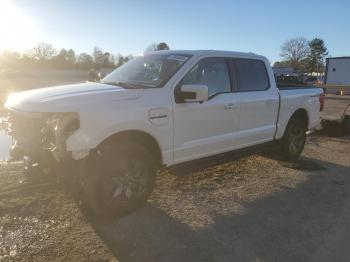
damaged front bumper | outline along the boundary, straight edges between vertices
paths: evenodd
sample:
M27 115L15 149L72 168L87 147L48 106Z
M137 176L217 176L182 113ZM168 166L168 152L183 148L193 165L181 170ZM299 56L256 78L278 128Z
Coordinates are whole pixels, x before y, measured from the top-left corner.
M66 151L66 141L73 133L79 129L79 117L77 113L27 113L10 111L7 119L1 124L5 130L13 139L13 144L10 153L10 161L16 161L24 159L27 167L40 165L41 169L52 169L61 166L70 166L81 161L89 155L90 150L72 151Z

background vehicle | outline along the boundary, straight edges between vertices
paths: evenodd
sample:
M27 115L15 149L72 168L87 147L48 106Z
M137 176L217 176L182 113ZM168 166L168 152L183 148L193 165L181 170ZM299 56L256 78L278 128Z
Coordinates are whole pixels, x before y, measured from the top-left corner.
M277 84L281 84L296 85L304 85L306 84L302 81L302 77L300 76L287 76L281 75L276 77Z
M306 77L305 84L308 85L319 85L323 84L324 80L324 77L322 76L311 76L307 78Z
M217 51L159 51L132 60L107 76L99 83L87 83L27 91L12 95L5 105L10 111L8 122L8 130L15 141L11 156L18 158L25 156L28 170L33 166L41 166L44 170L61 168L67 166L79 168L70 179L77 178L93 210L99 213L125 214L143 204L152 191L156 170L162 167L173 168L203 159L207 162L211 157L234 152L253 152L274 144L279 144L282 155L289 159L294 159L300 155L303 149L307 130L315 128L319 123L324 100L322 90L318 88L285 86L279 89L276 85L272 70L266 58L250 53L244 53Z

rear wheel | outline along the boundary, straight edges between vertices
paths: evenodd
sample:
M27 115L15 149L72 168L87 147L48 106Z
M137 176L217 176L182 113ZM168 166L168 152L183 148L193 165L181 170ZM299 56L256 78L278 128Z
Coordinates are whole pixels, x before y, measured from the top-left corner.
M89 204L94 214L101 214L109 216L121 216L129 213L135 210L144 204L153 190L155 177L155 167L150 154L147 149L138 144L124 142L116 144L102 146L96 153L90 164L90 170L84 181L84 186L86 194L88 198Z
M281 142L281 150L282 154L286 159L291 160L295 159L300 156L304 148L306 137L307 126L304 120L300 118L292 118L288 124L284 135Z

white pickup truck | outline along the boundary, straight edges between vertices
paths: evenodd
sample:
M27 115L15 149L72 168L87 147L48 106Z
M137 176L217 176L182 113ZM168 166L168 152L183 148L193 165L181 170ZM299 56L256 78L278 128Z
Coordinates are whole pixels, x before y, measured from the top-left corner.
M289 159L297 158L303 150L307 131L315 128L319 123L324 100L323 89L303 87L277 87L272 70L266 58L255 54L211 50L207 51L159 51L135 58L117 69L97 83L93 82L31 90L13 94L6 103L9 114L7 125L8 133L13 137L12 158L17 159L24 157L27 171L39 167L43 170L61 170L60 174L68 172L62 167L76 168L72 178L77 179L93 211L114 214L124 214L143 204L153 189L156 170L163 167L177 167L203 159L207 162L212 158L242 151L251 152L272 144L279 145L282 155Z

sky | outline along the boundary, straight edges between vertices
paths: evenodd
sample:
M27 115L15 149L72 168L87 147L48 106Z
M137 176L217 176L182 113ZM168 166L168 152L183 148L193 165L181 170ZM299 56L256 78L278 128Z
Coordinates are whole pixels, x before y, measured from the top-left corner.
M77 53L86 52L91 53L95 45L113 54L134 55L142 54L147 46L155 42L165 42L173 49L210 49L252 52L264 55L272 62L280 60L279 56L281 44L288 39L301 36L310 39L316 37L324 39L331 56L350 56L350 21L349 17L350 1L346 0L321 1L289 0L291 1L259 0L242 1L238 0L218 0L214 1L200 0L186 1L180 0L174 1L142 0L115 1L67 0L0 0L0 50L9 49L22 52L28 49L38 42L48 42L58 49L65 48L72 48Z

